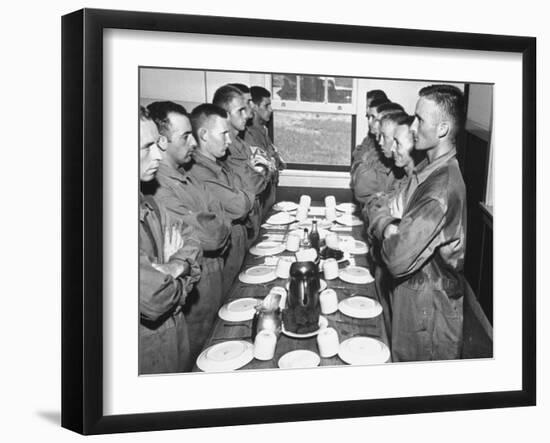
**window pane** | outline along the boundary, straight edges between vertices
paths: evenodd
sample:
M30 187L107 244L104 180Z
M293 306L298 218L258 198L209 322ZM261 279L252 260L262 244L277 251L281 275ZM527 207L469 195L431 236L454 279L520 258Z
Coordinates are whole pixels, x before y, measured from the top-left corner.
M272 97L277 100L284 100L297 101L297 75L272 74Z
M352 103L353 78L335 77L330 77L327 79L328 85L328 103Z
M324 77L314 76L300 76L300 100L306 102L321 102L321 103L325 101L325 82Z
M352 120L351 115L324 113L276 111L273 118L274 122L274 143L280 151L283 158L287 163L300 163L349 166L351 154Z

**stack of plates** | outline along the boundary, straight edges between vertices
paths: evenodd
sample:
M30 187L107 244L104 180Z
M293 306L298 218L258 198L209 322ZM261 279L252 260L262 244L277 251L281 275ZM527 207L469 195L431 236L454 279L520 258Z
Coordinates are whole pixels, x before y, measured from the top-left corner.
M358 336L346 340L340 344L338 355L345 362L351 365L358 365L379 364L388 362L390 358L390 352L388 347L382 342L373 338Z
M275 269L273 266L260 265L254 266L244 271L239 274L239 280L244 283L251 284L259 284L268 282L276 279Z
M253 318L256 311L256 306L262 302L255 298L242 298L240 299L234 300L222 306L218 312L219 317L226 321L233 322L237 322L250 320Z
M336 204L336 209L341 212L348 214L352 214L357 210L357 206L355 204L351 203L341 203L337 205Z
M339 273L339 278L344 281L349 283L356 284L365 284L373 282L374 280L367 268L356 266L349 266L343 269Z
M295 221L295 217L291 216L288 212L279 212L269 217L266 221L267 224L274 225L286 225L291 223Z
M336 219L335 221L340 224L347 226L358 226L363 224L362 220L356 216L348 214L344 214Z
M250 362L253 358L253 345L247 341L237 340L235 341L228 341L216 344L208 348L201 353L197 359L197 365L203 372L210 372L231 371L240 368Z
M287 212L295 210L299 206L295 203L290 201L284 201L276 203L272 208L276 211L282 211Z
M278 364L279 368L285 369L298 368L309 368L316 367L320 364L320 359L319 355L312 351L306 350L295 350L289 352L285 354L279 359Z
M338 305L338 310L348 317L363 319L376 317L383 311L382 307L380 303L367 297L361 296L355 296L342 300Z
M250 252L255 255L262 256L275 255L280 253L285 250L285 246L283 243L269 240L265 240L255 245L250 248Z

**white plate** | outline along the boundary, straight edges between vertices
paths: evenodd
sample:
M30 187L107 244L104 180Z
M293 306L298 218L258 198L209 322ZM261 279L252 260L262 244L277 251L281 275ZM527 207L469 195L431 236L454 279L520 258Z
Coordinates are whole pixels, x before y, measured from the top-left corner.
M335 221L340 224L347 226L358 226L363 224L362 220L356 216L348 214L344 214L336 219Z
M279 359L278 363L278 367L283 369L300 368L310 368L317 367L320 363L320 359L319 355L312 351L306 350L295 350L289 352L285 354Z
M347 316L354 318L358 318L363 319L376 317L381 313L383 309L380 303L375 300L362 296L354 296L343 300L338 305L338 310Z
M382 342L376 339L368 337L358 336L347 339L340 344L338 355L345 362L351 365L362 365L386 363L390 358L390 352L388 347Z
M331 227L332 227L333 223L325 219L315 219L317 220L317 224L318 230L323 229L327 229ZM312 219L307 219L307 220L300 222L299 221L296 225L298 229L299 228L303 231L304 228L307 228L309 232L310 230L311 232L312 224Z
M321 279L320 280L320 287L319 292L320 292L327 288L327 284L325 280ZM289 288L290 282L287 282L285 286L288 292Z
M244 283L251 284L256 284L265 283L273 280L277 278L275 273L275 269L273 266L260 265L254 266L244 271L239 274L239 280Z
M311 332L302 334L291 332L286 330L283 322L281 329L283 333L284 334L290 337L295 338L308 338L316 336L323 329L327 328L328 326L328 321L324 316L320 315L319 318L319 329L316 330Z
M285 250L285 246L283 243L269 240L265 240L251 247L249 251L253 254L260 256L275 255L280 253Z
M274 225L286 225L291 223L295 221L295 217L291 216L289 213L285 212L279 212L269 217L266 221L267 224Z
M219 317L226 321L235 322L251 320L256 312L255 307L262 302L255 298L243 298L234 300L222 306L218 312Z
M236 340L219 343L209 347L200 354L196 362L198 367L205 372L212 372L229 371L238 369L250 362L253 358L253 345L246 341Z
M297 209L298 205L294 202L288 201L283 201L276 203L272 208L276 211L282 211L286 212L291 211Z
M374 281L374 279L367 268L356 266L349 266L339 271L339 278L344 281L349 283L356 284L365 284L370 283Z
M352 214L356 211L357 207L355 204L351 203L341 203L337 205L336 204L336 209L341 212L348 214Z
M296 235L300 237L300 240L303 236L303 228L304 230L303 226L301 229L294 229L290 231L289 230L289 235ZM318 228L318 232L321 240L324 240L326 236L329 232L328 230L322 228Z

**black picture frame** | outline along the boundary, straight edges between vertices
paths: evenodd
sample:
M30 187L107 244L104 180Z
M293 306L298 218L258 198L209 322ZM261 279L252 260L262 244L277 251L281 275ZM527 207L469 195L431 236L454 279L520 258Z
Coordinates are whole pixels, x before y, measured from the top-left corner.
M536 245L536 39L531 37L475 34L309 23L141 12L83 9L62 17L62 343L62 426L83 434L94 434L311 420L536 405ZM508 52L521 54L523 75L522 140L523 177L522 236L522 388L514 391L301 404L280 405L106 416L103 411L102 337L103 233L102 187L103 169L102 133L103 79L103 30L108 28L153 31L161 31L373 44Z

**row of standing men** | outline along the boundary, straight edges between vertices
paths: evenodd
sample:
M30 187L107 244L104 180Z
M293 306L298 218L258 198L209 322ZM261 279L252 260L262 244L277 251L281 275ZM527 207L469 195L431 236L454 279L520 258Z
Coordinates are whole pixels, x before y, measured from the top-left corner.
M463 344L463 303L466 283L463 274L466 240L466 189L457 159L457 140L465 120L463 91L451 85L431 85L420 90L414 114L409 116L400 105L390 101L383 91L375 90L367 92L367 113L369 132L361 144L352 152L351 185L355 198L361 204L361 213L365 223L376 287L380 298L385 305L385 321L391 336L392 361L444 360L460 358Z
M268 135L266 125L272 114L270 92L261 87L248 87L241 84L227 84L215 91L213 102L199 105L189 113L183 106L171 101L155 102L140 110L140 205L139 374L150 374L183 372L191 369L210 331L219 308L223 303L241 267L248 248L257 239L263 218L275 201L279 173L286 165Z

